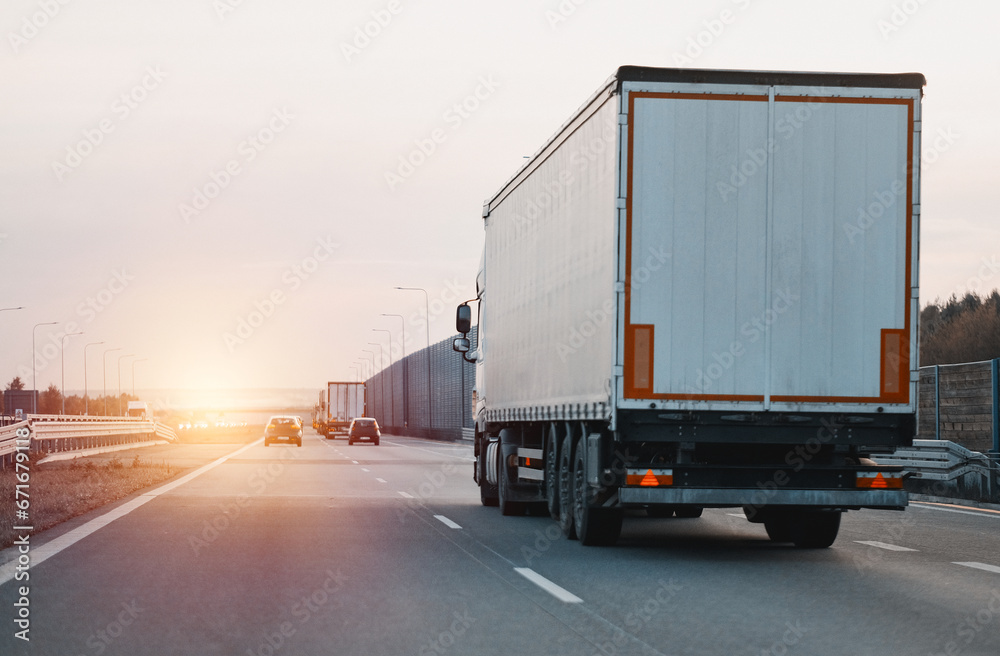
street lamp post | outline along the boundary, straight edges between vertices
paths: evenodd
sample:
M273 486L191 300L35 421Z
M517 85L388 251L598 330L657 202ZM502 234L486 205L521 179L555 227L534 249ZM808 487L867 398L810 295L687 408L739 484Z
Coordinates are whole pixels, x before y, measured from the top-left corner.
M353 365L348 367L353 370L354 370L356 380L360 381L360 372L358 366Z
M117 409L117 416L122 416L121 411L121 360L125 358L135 357L135 354L127 354L118 357L118 386Z
M84 354L84 364L85 392L84 396L85 402L85 415L89 415L88 381L87 378L87 358L86 351L89 346L96 345L105 344L101 341L99 342L89 343L85 345Z
M140 358L142 359L133 360L131 364L132 368L132 396L135 396L135 364L138 362L148 361L148 358Z
M374 378L376 372L375 369L375 365L374 352L370 350L363 350L363 352L369 354L371 357L371 361L372 369L371 367L372 374L372 378ZM380 405L382 401L380 397Z
M122 346L105 350L102 359L103 394L104 398L104 409L103 416L107 416L107 405L106 382L106 355L111 352L115 351L122 350Z
M384 361L384 356L381 344L379 343L370 343L368 344L378 346L379 350L379 361L380 377L381 397L380 401L384 422L385 416L385 384Z
M427 354L427 396L428 418L428 432L430 433L433 428L433 411L432 400L431 377L431 364L430 359L431 357L429 335L429 324L430 320L429 309L429 296L426 290L422 288L410 287L396 287L396 289L401 290L420 291L424 293L425 297L425 301Z
M405 320L402 314L391 314L383 313L382 316L399 318L401 323L401 362L402 384L403 412L403 424L407 425L407 417L408 395L407 391L408 385L408 379L405 361L406 356L405 325ZM391 344L390 346L390 355L391 353Z
M65 416L65 377L64 354L66 338L70 336L80 335L84 334L81 330L80 332L68 333L62 336L62 341L60 354L61 356L61 414Z
M374 332L386 333L388 336L389 346L388 350L389 354L390 378L390 425L395 427L394 414L394 401L395 397L394 376L392 353L392 346L391 331L384 329L373 329Z
M46 322L35 324L32 330L32 363L33 379L32 383L33 389L33 393L32 414L37 414L37 399L38 393L36 375L36 367L35 363L36 359L35 346L35 334L37 327L45 325L54 325L58 323L54 321L52 322Z

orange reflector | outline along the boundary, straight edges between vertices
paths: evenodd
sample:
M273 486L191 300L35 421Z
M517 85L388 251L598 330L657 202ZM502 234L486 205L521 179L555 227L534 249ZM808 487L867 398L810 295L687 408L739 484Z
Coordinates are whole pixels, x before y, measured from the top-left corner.
M531 467L531 462L530 458L525 458L525 466Z
M648 487L667 486L672 485L673 481L672 470L666 469L655 469L640 470L628 469L626 477L626 485L631 486L639 486Z
M884 474L881 472L856 473L856 487L868 489L903 489L903 484L902 474L898 473Z

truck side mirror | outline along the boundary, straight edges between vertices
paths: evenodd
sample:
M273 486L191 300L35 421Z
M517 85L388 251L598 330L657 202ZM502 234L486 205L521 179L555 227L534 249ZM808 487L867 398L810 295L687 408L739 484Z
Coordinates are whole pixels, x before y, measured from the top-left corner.
M453 350L457 352L465 354L469 351L471 347L470 340L466 338L456 338L453 343Z
M466 303L458 306L457 310L456 323L457 332L464 335L468 334L471 330L471 307Z

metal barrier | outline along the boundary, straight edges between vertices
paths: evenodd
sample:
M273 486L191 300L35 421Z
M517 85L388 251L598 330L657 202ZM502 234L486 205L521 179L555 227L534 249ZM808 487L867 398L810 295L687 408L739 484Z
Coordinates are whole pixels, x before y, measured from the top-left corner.
M877 462L881 465L899 465L915 479L912 491L930 493L936 496L994 501L1000 501L1000 471L997 463L985 454L973 451L953 442L945 440L914 440L912 448L900 449L890 456L877 456ZM921 485L921 481L929 482Z
M57 415L29 415L27 420L0 428L0 461L5 465L12 461L16 449L17 429L27 428L30 432L30 450L34 452L57 452L141 442L156 439L177 440L174 431L165 425L155 421L138 418L124 417L109 418L105 417Z

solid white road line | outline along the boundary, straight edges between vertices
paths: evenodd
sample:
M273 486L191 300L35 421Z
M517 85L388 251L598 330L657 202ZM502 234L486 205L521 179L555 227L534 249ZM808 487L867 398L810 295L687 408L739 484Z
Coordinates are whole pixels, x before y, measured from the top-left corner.
M992 565L976 562L954 562L954 564L985 571L993 573L1000 574L1000 567Z
M398 494L404 498L411 499L415 498L413 496L405 492L399 490Z
M98 530L138 508L159 496L176 488L205 473L247 450L262 443L263 437L180 478L141 495L124 504L64 534L30 550L31 565L36 566ZM0 586L14 577L17 558L0 567Z
M965 514L980 517L990 517L1000 519L1000 514L996 511L985 509L978 510L973 509L967 510L959 510L954 508L944 507L937 505L915 502L911 502L910 506L915 506L920 508L960 514Z
M566 603L583 603L583 600L563 588L543 577L533 570L529 568L514 568L516 572L558 599Z
M891 551L904 552L910 552L917 551L919 550L900 546L877 541L855 541L856 543L879 548Z
M447 526L453 529L461 529L462 527L458 524L446 517L442 515L434 515L434 517Z

